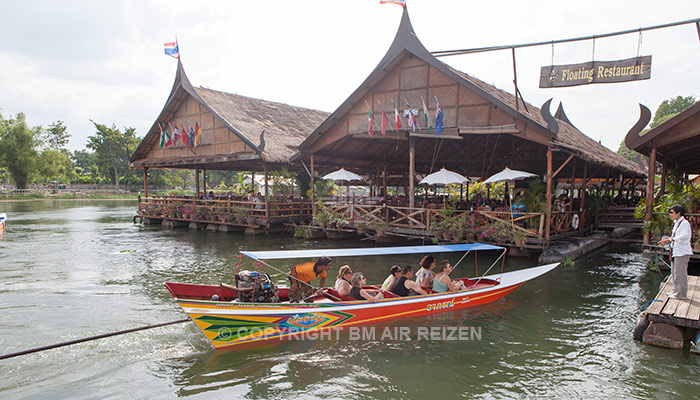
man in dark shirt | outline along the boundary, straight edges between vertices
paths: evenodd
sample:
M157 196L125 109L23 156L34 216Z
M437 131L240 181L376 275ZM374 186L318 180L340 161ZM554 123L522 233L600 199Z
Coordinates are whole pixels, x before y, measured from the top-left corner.
M423 295L428 294L421 286L411 279L413 276L413 268L409 265L407 265L402 268L402 274L390 288L390 292L403 297L406 296L421 294Z

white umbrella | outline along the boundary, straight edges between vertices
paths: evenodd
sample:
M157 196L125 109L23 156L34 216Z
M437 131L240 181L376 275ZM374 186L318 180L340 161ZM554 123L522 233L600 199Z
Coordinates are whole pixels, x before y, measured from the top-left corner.
M501 182L502 181L509 181L530 178L538 175L527 172L516 170L512 170L506 167L505 169L498 173L493 175L484 181L483 182L484 184Z
M430 174L420 181L419 184L437 185L460 184L467 182L469 182L469 178L465 177L458 173L451 171L447 170L443 167L440 171ZM446 189L443 193L443 206L447 205L446 204Z
M465 177L458 173L451 171L447 170L443 167L440 171L430 174L420 181L419 184L438 185L457 184L461 184L465 182L469 182L469 178Z
M339 180L343 181L364 180L362 176L343 169L343 168L338 170L327 174L322 177L322 179Z
M338 181L346 181L346 182L358 180L364 180L364 178L359 175L343 169L342 167L341 169L327 174L322 177L322 179L328 179ZM346 195L349 199L349 183L346 183Z

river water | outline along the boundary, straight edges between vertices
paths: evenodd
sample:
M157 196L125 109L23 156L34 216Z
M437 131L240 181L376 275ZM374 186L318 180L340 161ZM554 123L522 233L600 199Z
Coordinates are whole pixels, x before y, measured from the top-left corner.
M324 337L270 344L252 348L214 351L193 323L189 322L117 336L0 361L0 398L84 399L125 398L380 398L694 398L699 392L700 357L688 352L662 349L634 342L631 336L639 306L655 296L661 277L647 269L648 259L632 246L618 245L580 259L573 266L561 267L527 284L497 303L455 312L383 323L366 332L346 330ZM306 242L282 235L249 237L240 234L166 229L132 224L135 201L60 201L0 203L0 211L8 214L7 232L0 240L0 350L2 354L108 332L180 319L185 316L162 284L166 281L214 284L231 281L241 249L278 249L366 246L367 242L318 240ZM414 256L335 259L329 279L331 285L339 265L346 262L366 274L370 283L383 281L391 264L418 263ZM537 264L535 259L509 258L503 268L512 270ZM453 276L474 275L475 261L470 255L459 266ZM450 327L465 327L461 340L451 340ZM478 255L480 272L494 260L490 255ZM447 328L438 335L420 335L434 326ZM281 261L276 266L287 269L293 264ZM272 274L277 281L284 282L284 275ZM451 254L453 265L460 255Z

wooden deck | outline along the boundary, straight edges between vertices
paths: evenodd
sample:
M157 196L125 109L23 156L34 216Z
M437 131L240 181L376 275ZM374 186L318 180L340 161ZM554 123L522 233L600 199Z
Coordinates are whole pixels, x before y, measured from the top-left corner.
M673 285L669 280L665 282L653 302L647 310L647 317L649 321L665 323L676 326L691 328L700 329L700 276L688 276L688 290L687 299L683 300L675 299L669 299L668 295L673 289Z
M695 330L700 329L700 276L689 276L687 298L682 300L668 298L668 294L674 289L670 279L663 283L659 292L648 308L641 314L636 331L640 326L645 327L641 338L644 343L662 347L681 349L685 344L686 330L691 329Z

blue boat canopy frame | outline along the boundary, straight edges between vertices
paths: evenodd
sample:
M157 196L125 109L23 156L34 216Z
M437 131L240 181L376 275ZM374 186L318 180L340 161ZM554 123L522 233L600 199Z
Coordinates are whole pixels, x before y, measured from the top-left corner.
M473 243L469 244L439 245L415 246L377 247L334 249L285 250L279 251L241 251L240 253L255 260L291 259L308 258L317 258L322 256L335 257L366 256L391 255L402 254L416 254L471 251L486 250L504 250L504 247L480 243Z

